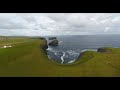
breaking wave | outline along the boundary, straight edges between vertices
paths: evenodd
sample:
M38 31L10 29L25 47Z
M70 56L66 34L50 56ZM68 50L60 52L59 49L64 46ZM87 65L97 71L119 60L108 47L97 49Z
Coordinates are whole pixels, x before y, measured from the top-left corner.
M74 50L70 50L64 51L52 49L50 46L47 50L50 51L48 52L53 54L49 54L48 57L49 59L53 59L51 58L52 56L53 58L54 59L59 59L62 65L63 64L67 63L71 63L75 62L75 61L79 56L81 52L88 51L97 51L97 49L86 49L80 50L78 49ZM54 57L58 57L56 58L54 58ZM53 55L54 55L55 56L53 56Z

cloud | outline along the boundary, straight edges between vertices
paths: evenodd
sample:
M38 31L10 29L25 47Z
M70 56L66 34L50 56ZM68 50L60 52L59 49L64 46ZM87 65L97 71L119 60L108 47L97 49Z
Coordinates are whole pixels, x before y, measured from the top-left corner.
M105 28L104 32L108 32L110 28L109 27L105 27Z
M120 34L120 14L118 13L0 13L0 35L26 35L30 36L35 35L39 36L40 35L55 35L62 34L60 35L68 34L66 35L75 34L100 34L98 33L102 34L106 33L107 34L113 33Z

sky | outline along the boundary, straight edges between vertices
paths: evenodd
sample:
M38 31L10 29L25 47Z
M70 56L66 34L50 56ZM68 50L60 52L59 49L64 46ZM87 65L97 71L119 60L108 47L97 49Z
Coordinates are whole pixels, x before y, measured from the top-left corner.
M26 36L36 36L53 35L84 35L101 34L120 34L120 13L0 13L0 35L13 36L11 35Z

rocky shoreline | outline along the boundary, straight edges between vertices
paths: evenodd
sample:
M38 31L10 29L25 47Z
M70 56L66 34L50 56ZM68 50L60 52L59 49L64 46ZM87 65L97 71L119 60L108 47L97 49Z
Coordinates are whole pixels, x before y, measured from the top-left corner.
M43 40L44 40L44 44L43 44L42 48L44 51L47 56L47 54L48 45L49 45L51 44L47 44L47 40L44 38L40 39ZM97 52L102 53L110 52L109 51L107 48L103 47L99 48L95 51ZM77 59L73 61L75 61L78 60L83 56L85 55L85 51L82 52L81 51ZM55 46L57 45L53 45L51 46ZM55 38L53 41L56 40ZM71 62L73 63L75 62ZM55 44L56 44L56 43L55 42ZM58 44L58 43L57 42L57 44Z

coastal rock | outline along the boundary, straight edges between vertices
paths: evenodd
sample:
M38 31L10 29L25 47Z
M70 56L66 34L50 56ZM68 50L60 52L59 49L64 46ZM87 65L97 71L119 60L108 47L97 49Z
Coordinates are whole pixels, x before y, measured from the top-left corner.
M43 42L42 48L46 55L47 55L47 53L46 49L48 48L47 41L48 40L44 39L44 44Z
M86 54L83 52L81 52L76 60L78 60Z
M106 53L112 53L112 48L108 47L103 47L105 48L98 48L97 52Z
M85 53L83 52L81 52L79 56L79 58L83 56Z
M58 39L55 37L49 37L49 40Z
M97 52L103 52L101 53L106 52L108 51L104 48L98 48Z
M56 39L52 41L48 44L51 46L57 46L58 44L58 40Z
M46 38L45 41L44 48L47 49L48 47Z

